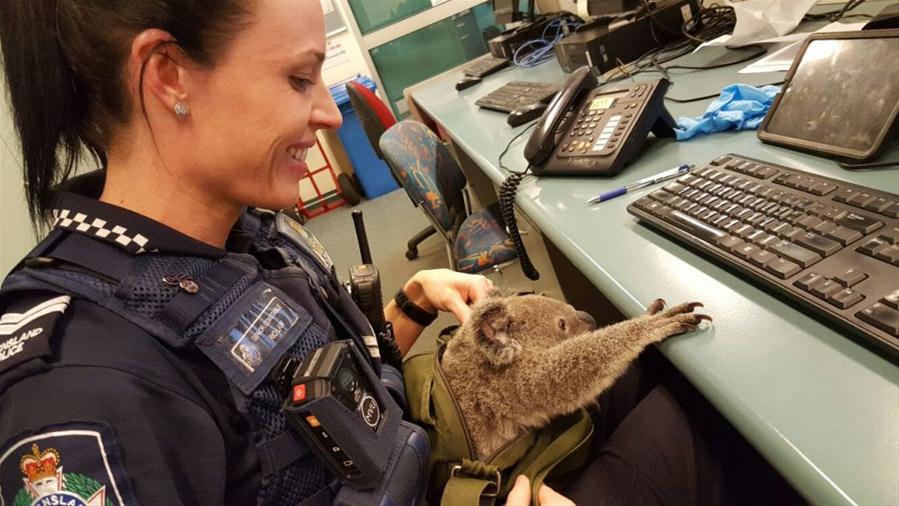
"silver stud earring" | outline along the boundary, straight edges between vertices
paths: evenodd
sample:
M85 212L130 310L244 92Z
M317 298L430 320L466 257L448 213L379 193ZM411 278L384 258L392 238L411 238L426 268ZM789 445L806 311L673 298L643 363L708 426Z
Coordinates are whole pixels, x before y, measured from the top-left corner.
M190 112L189 106L185 103L179 101L175 103L174 110L175 114L180 118L184 118L188 116Z

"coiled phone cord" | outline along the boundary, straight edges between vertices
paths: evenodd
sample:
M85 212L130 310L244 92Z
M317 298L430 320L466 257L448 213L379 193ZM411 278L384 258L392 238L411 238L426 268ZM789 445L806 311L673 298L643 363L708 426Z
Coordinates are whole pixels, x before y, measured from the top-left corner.
M538 280L540 275L532 263L528 255L519 231L514 211L514 201L518 186L521 182L529 173L529 168L521 172L514 172L507 177L503 182L499 191L499 201L501 213L509 235L513 242L517 253L522 270L527 277L532 280Z

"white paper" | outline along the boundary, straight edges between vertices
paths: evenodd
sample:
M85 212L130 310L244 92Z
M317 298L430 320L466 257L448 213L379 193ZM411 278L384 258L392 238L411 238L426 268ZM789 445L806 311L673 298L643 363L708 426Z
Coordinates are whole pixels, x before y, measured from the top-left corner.
M728 0L727 4L734 8L737 20L732 36L727 45L731 47L738 47L755 43L765 40L786 35L798 26L804 16L818 0L746 0L738 2Z
M326 57L322 67L323 70L327 70L350 61L349 55L341 43L336 42L329 38L326 43Z
M799 37L798 41L770 54L740 70L738 73L745 74L785 71L789 70L795 57L798 53L801 46L801 42L812 33L827 33L860 30L866 22L846 23L834 22L814 32L795 34L791 35Z

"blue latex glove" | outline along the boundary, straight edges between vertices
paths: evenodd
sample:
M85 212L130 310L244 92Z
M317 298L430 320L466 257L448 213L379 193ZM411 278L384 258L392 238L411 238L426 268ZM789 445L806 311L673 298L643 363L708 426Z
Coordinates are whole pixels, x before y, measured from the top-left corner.
M719 98L712 102L702 116L694 118L682 117L677 120L676 137L678 141L688 140L698 135L729 130L735 130L758 129L774 98L782 89L778 86L767 85L760 87L743 84L732 84L722 89Z

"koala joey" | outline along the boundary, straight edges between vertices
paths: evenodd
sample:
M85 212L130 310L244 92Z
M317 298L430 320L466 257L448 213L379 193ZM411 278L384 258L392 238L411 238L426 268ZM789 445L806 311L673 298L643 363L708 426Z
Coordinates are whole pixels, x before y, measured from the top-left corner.
M541 428L555 416L572 412L591 403L621 375L646 346L697 327L702 320L712 320L709 316L692 312L701 302L684 303L666 310L664 301L656 299L644 315L599 329L591 316L563 302L539 295L507 295L492 290L485 299L473 307L471 316L450 341L442 359L442 368L449 386L457 400L479 459L486 458L527 429Z

